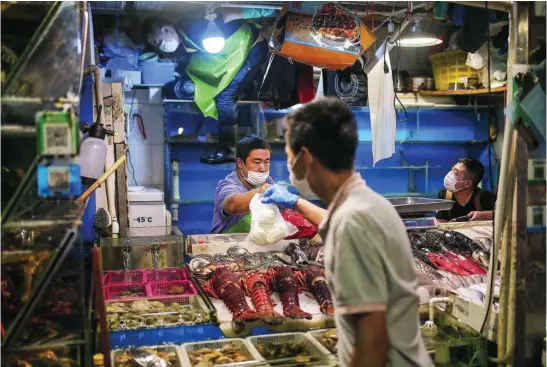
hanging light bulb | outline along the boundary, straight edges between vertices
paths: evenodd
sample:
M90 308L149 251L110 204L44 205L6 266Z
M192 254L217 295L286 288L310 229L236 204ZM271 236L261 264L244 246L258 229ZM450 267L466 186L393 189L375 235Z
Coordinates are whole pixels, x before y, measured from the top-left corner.
M425 47L434 46L442 43L443 40L432 34L426 32L422 32L419 20L416 20L412 28L412 33L398 39L400 47Z
M203 36L202 44L204 48L207 52L212 54L216 54L220 52L224 49L225 44L225 40L224 36L214 21L216 18L216 14L212 13L208 13L204 18L208 20L208 24Z

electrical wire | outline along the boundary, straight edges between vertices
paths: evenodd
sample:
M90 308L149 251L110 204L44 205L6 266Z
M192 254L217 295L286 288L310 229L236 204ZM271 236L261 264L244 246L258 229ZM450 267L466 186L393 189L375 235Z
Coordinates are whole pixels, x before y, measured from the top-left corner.
M387 21L391 20L395 9L395 6L393 6L392 11L388 18L387 18L380 24L371 31L374 32L375 32L384 25Z
M488 59L487 62L488 92L488 122L487 126L488 140L487 138L488 143L487 147L488 151L487 157L490 180L490 187L493 192L494 190L491 154L492 145L491 144L490 132L491 112L492 114L491 97L492 92L491 89L491 61L490 48L491 44L490 33L490 28L488 25L487 36L487 55ZM491 303L494 291L494 281L497 271L496 271L498 264L490 264L490 266L495 268L491 271L492 279L489 279L489 299L484 301L487 308L480 330L482 335L491 311ZM496 207L494 204L492 223L492 244L491 251L496 251L495 236L495 223ZM485 8L488 17L488 2L485 0ZM499 176L502 172L498 172L498 183L499 181Z

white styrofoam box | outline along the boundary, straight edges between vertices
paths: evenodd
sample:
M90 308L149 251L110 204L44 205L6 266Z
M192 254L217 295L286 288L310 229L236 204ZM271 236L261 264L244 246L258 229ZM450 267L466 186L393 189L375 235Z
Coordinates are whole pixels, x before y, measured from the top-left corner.
M111 73L112 77L118 77L122 78L127 77L130 81L131 79L131 85L141 84L142 76L142 74L140 70L134 71L135 70L130 70L114 69L116 70L111 70Z
M156 188L144 188L139 191L132 191L135 187L130 187L128 192L129 210L129 226L137 228L146 227L166 227L166 216L165 212L164 195L163 191Z
M135 139L139 138L134 136L129 135L129 144L130 148L128 157L129 183L131 185L152 185L151 181L151 166L152 162L151 157L151 146Z
M156 145L151 145L152 160L151 175L151 185L164 185L164 145L154 144Z
M148 88L149 102L150 104L159 105L161 106L162 110L162 118L163 116L163 101L161 93L161 87L150 87Z

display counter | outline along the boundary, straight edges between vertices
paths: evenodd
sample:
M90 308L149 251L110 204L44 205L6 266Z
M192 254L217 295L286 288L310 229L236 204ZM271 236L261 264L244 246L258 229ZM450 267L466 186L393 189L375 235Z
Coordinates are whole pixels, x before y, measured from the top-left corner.
M130 259L141 268L131 272L116 270L105 273L103 280L110 325L110 338L113 361L122 361L132 347L170 345L175 349L154 352L174 359L183 366L199 366L198 360L213 350L228 358L237 357L249 363L263 364L276 353L275 344L288 343L285 347L304 348L299 355L287 355L282 365L293 365L299 357L302 365L325 366L336 365L335 348L337 337L331 308L321 306L306 280L309 269L320 268L322 264L311 258L297 264L298 256L286 250L290 246L298 246L306 257L310 252L310 240L285 240L271 245L261 246L248 242L245 234L202 234L185 237L173 236L135 239ZM462 296L460 288L478 286L485 280L485 266L477 264L484 272L480 277L458 275L439 268L434 269L435 281L427 298L420 297L426 312L431 298L442 294L448 301L433 305L435 335L424 333L424 341L436 362L459 361L467 365L478 365L486 359L485 340L475 329L484 307ZM411 237L416 235L427 238L459 232L486 252L492 233L492 224L487 222L442 224L436 229L409 231L414 254L419 254ZM294 285L300 311L299 318L286 313L281 299L286 296L287 289L275 288L280 270L292 269L286 281ZM127 241L122 240L104 245L103 257L115 256L122 265ZM123 298L118 300L112 282L117 276L118 281L131 281L133 293L117 292ZM257 303L253 291L256 284L269 290L261 296L267 305ZM462 279L466 286L449 288L442 284L448 278ZM424 311L421 324L427 325L429 314ZM255 274L261 277L258 282L249 282ZM454 243L446 242L446 248L453 250ZM153 263L160 264L159 269L153 270ZM120 269L118 264L110 269ZM258 313L265 310L270 314Z

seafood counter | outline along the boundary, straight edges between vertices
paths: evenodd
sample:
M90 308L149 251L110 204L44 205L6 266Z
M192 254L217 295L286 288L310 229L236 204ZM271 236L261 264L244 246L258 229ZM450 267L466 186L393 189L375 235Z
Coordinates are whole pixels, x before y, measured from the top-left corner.
M218 246L199 246L207 251L191 254L192 258L188 266L215 307L222 332L227 336L232 337L249 334L255 327L265 327L273 332L296 331L306 331L312 328L333 327L333 304L331 295L326 282L324 271L318 253L319 246L299 246L296 242L283 241L265 251L251 253L245 244L226 237L228 241Z

